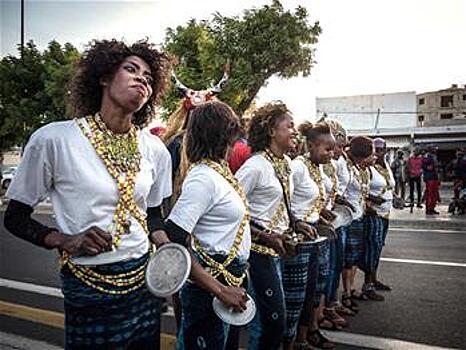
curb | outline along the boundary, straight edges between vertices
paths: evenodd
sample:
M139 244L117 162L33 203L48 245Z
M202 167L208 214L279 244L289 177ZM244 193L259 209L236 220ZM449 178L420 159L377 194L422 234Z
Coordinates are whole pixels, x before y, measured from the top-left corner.
M466 222L460 222L442 221L441 219L428 221L424 219L425 220L406 220L390 219L390 228L408 228L423 229L427 232L430 230L443 230L458 231L458 233L466 233Z

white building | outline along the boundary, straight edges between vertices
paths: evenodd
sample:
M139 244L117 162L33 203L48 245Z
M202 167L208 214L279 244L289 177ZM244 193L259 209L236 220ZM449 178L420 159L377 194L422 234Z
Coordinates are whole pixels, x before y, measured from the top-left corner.
M342 123L344 127L352 133L361 130L366 130L406 128L416 127L417 123L417 119L416 115L417 107L416 92L410 90L409 92L389 93L385 94L365 95L334 97L322 98L316 98L316 107L317 117L319 118L326 114L329 118L338 120Z
M316 115L318 119L323 116L340 121L347 130L350 136L363 135L371 137L383 137L387 142L388 147L406 149L416 146L436 145L439 149L438 154L440 162L445 164L455 156L455 149L466 146L466 87L456 85L451 88L417 95L415 91L382 94L316 98Z

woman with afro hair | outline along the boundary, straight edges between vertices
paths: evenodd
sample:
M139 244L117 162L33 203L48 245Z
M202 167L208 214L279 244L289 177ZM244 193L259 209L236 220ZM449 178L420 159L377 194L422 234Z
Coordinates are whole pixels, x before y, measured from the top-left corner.
M160 336L160 301L151 295L145 285L145 267L148 260L151 243L158 245L169 240L162 228L161 204L172 192L170 155L161 141L142 129L149 121L167 85L171 63L170 57L159 51L146 41L140 41L130 46L115 40L93 41L77 64L70 88L71 92L70 100L75 119L47 124L35 132L26 147L22 161L7 194L11 200L5 215L5 227L15 235L34 244L50 250L56 250L60 253L62 289L64 296L65 320L65 349L158 349ZM34 207L48 196L51 200L57 224L56 228L47 226L31 217Z

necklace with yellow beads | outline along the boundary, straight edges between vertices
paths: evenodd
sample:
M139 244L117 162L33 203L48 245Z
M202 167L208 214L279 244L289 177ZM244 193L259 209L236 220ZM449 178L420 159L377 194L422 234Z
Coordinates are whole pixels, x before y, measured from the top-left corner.
M303 157L301 158L306 166L308 171L311 178L315 183L318 187L319 191L318 196L312 203L311 206L306 213L303 220L307 222L311 216L311 215L315 213L319 214L324 206L325 200L325 190L323 182L321 173L319 167L315 164L307 157Z
M116 182L119 197L115 211L112 218L113 233L113 245L118 248L121 242L122 235L129 234L131 225L130 218L134 217L147 234L146 214L139 209L134 200L135 179L140 169L141 156L138 146L136 126L131 126L129 132L124 134L117 134L108 129L98 112L95 116L91 116L84 119L76 119L76 123L87 138L106 167L108 172ZM101 274L89 267L78 265L73 262L68 254L62 253L60 263L62 267L67 266L73 275L88 286L101 292L114 295L124 295L141 287L144 283L146 262L131 271L115 275L109 275Z
M232 246L226 259L221 263L218 262L211 258L203 248L198 238L193 233L192 236L194 245L202 260L209 268L211 275L215 278L222 275L229 286L241 286L244 280L245 274L239 277L235 276L227 270L227 266L237 257L250 216L249 214L248 205L244 191L232 173L226 161L223 160L218 162L208 159L204 159L191 166L190 170L194 167L202 164L206 165L221 175L233 188L237 192L241 199L245 208L245 213L239 227Z

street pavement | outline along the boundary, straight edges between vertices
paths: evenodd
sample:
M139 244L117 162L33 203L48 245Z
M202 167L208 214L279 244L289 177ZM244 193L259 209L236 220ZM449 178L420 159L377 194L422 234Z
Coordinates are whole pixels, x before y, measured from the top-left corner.
M393 287L393 291L384 293L386 300L382 302L361 302L361 310L357 316L350 319L350 326L342 332L326 334L338 341L337 349L441 349L447 348L466 349L466 335L464 331L466 322L466 219L454 217L455 225L443 225L439 228L431 229L430 218L426 219L422 212L418 212L418 227L397 225L390 230L380 267L380 278ZM0 349L35 349L45 345L63 347L62 317L63 303L59 290L60 284L58 275L57 254L35 247L5 232L3 225L3 212L0 213ZM173 312L168 311L162 320L164 334L174 334ZM46 223L53 223L51 216L46 213L38 215L38 219ZM169 349L174 337L165 337L165 348ZM405 210L393 216L414 215ZM462 221L462 225L457 225L456 220Z

